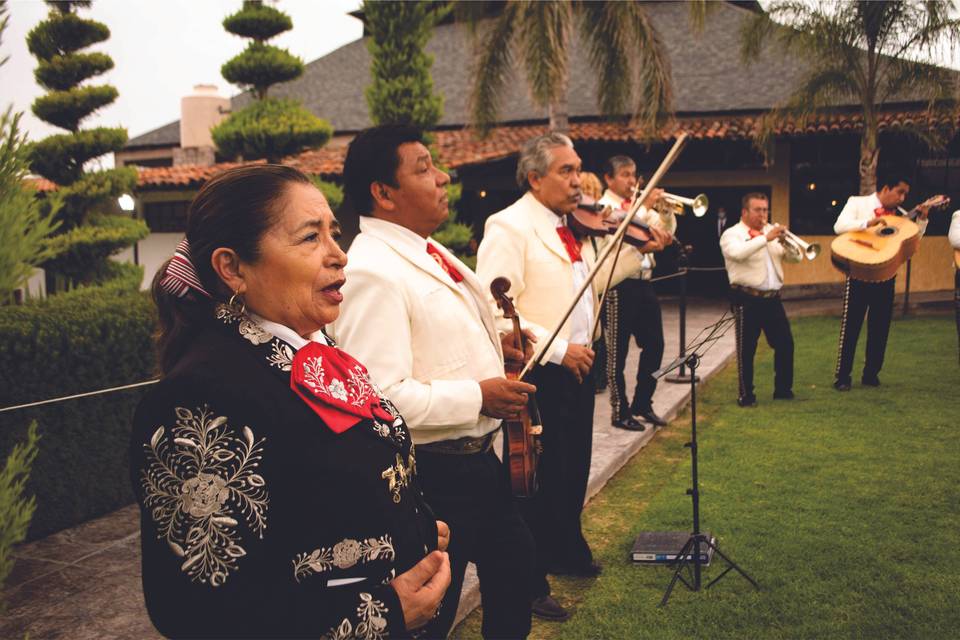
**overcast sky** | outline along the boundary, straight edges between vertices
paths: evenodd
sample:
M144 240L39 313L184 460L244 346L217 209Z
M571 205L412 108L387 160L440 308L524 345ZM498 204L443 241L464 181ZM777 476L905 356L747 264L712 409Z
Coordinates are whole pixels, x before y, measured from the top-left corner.
M98 126L124 126L132 138L179 118L179 99L190 92L195 84L216 84L223 95L232 96L239 91L220 76L221 65L244 48L247 41L226 32L221 24L223 18L241 7L241 0L95 0L91 8L80 11L80 15L102 21L112 30L110 39L88 50L104 51L113 57L115 68L92 82L108 82L118 89L119 97L116 102L82 122L83 129ZM8 3L10 22L0 45L0 56L9 55L10 59L0 70L0 110L12 102L16 111L24 111L23 125L33 140L61 131L35 118L30 111L31 102L43 92L32 75L37 61L26 49L25 35L47 15L48 7L42 0L12 0ZM362 23L346 14L360 6L360 0L280 0L274 5L291 16L295 28L271 41L310 62L362 36ZM960 51L953 58L941 53L932 53L930 58L960 69ZM367 83L369 78L357 78L357 82Z
M86 50L105 52L114 58L114 69L95 79L91 83L110 83L118 89L119 97L115 102L82 122L83 129L98 126L124 126L133 137L180 118L180 98L190 92L195 84L216 84L223 95L231 96L239 92L238 88L227 83L220 74L221 65L242 50L248 41L226 32L221 23L224 17L240 8L241 0L95 0L89 9L81 10L78 14L105 23L112 30L110 39ZM35 118L29 109L33 100L44 92L32 77L37 61L26 49L26 34L47 15L48 6L40 0L12 0L8 3L10 22L0 45L0 56L9 55L11 59L0 68L0 110L12 102L15 110L24 112L23 126L34 140L62 131ZM360 0L283 0L273 5L291 15L294 28L270 41L309 62L362 36L362 23L347 13L360 7Z

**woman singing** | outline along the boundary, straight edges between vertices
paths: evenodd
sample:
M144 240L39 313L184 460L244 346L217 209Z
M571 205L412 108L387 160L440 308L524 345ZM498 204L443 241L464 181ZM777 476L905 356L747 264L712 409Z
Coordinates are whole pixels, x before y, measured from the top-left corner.
M131 445L131 477L141 512L142 576L147 609L157 630L170 637L283 637L380 638L406 636L432 619L451 578L445 549L449 530L435 521L417 486L414 453L404 420L371 382L363 365L327 342L320 330L338 316L346 257L335 241L340 229L323 195L298 170L274 164L232 169L207 182L191 205L184 242L154 281L153 292L159 311L158 345L163 379L146 395L135 414Z

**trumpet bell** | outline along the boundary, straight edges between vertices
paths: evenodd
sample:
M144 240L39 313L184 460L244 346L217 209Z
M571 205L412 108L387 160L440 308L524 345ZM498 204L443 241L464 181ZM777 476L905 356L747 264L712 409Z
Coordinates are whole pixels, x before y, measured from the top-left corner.
M693 199L691 207L695 217L703 217L707 212L709 205L708 197L704 194L700 194Z
M821 246L817 243L811 243L804 249L804 253L808 260L814 260L819 255L821 251Z

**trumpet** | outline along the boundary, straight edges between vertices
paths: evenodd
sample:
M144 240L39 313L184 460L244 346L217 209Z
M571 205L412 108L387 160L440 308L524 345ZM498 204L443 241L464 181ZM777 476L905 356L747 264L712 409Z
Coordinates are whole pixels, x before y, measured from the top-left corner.
M785 228L780 239L783 244L793 247L809 260L813 260L819 255L821 248L818 243L808 243L798 236Z
M695 217L703 217L707 212L709 205L708 197L702 193L693 198L689 198L664 192L654 205L654 209L663 214L672 213L675 215L684 215L685 211L685 207L691 207ZM634 186L634 198L636 198L640 189L640 185Z

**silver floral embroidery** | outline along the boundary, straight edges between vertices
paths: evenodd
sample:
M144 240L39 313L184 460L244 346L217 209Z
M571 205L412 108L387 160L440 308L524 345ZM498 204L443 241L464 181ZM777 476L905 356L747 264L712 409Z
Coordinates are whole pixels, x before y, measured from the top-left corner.
M333 378L328 386L328 391L331 396L345 402L347 399L347 391L342 381L338 379Z
M335 544L332 548L324 547L316 549L309 553L298 554L293 561L295 577L298 583L303 578L313 574L328 571L335 567L341 569L347 569L354 566L359 562L368 562L380 559L392 560L396 557L391 537L385 534L379 538L368 538L364 540L345 539Z
M258 345L266 343L273 339L273 335L263 329L255 322L247 318L240 320L239 327L239 331L242 336L253 344Z
M375 599L369 593L361 592L360 597L361 601L356 610L358 621L355 629L349 618L344 618L340 625L331 629L322 638L326 640L346 640L350 639L369 640L380 640L385 637L387 622L385 615L389 610L383 602Z
M176 555L184 559L181 568L191 579L216 587L223 584L231 571L236 569L238 559L246 555L236 528L242 518L250 530L262 538L265 530L268 501L265 479L255 471L262 459L264 438L255 441L253 431L245 425L241 438L229 431L225 415L217 417L205 406L194 411L179 407L175 409L177 420L168 439L164 426L159 427L145 446L148 467L140 474L145 503L157 527L159 539L164 539Z
M292 368L294 353L290 346L275 339L271 345L273 353L267 359L270 365L276 367L282 371L289 372Z
M304 384L317 393L330 396L343 402L348 402L355 406L362 406L368 403L369 399L376 395L368 377L359 365L349 372L349 378L346 383L337 378L333 378L327 384L322 356L313 356L304 359Z

